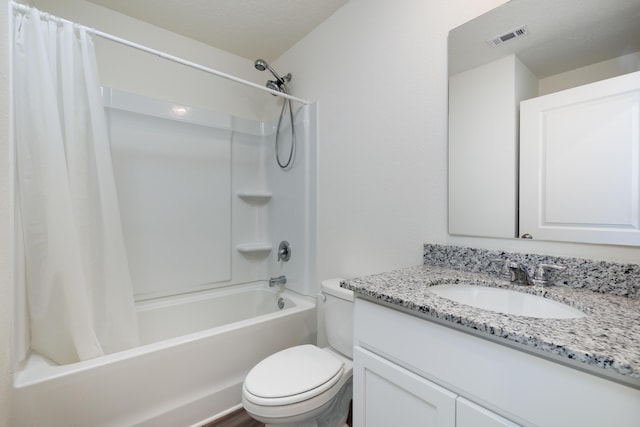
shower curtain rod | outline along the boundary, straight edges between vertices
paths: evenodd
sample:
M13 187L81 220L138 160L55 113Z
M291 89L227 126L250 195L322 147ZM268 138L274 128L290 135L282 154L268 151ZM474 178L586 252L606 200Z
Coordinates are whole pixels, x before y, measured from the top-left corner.
M183 65L220 77L270 93L277 96L304 104L309 104L310 102L306 100L292 96L288 94L273 90L266 87L202 65L187 60L137 43L133 42L99 30L81 25L53 15L46 14L52 19L62 23L69 23L77 26L95 35L108 40L149 53L164 59ZM32 8L23 4L17 3L12 1L11 4L13 8L23 13L27 12Z

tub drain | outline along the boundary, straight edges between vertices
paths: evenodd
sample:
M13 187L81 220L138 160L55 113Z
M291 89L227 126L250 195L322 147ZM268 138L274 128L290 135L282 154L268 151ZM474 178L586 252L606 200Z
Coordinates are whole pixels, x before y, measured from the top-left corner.
M285 305L284 297L283 299L282 297L278 299L277 304L279 309L283 309Z

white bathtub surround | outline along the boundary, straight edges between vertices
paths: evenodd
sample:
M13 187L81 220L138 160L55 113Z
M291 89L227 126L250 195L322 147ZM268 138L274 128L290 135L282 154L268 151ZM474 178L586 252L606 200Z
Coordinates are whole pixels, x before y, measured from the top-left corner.
M109 88L103 88L104 104L108 122L114 172L121 209L124 237L130 264L135 296L137 300L187 292L213 286L231 280L232 160L233 117L228 114L215 114L206 110L171 103ZM259 152L260 136L254 134L254 150Z
M73 363L136 346L138 338L131 283L123 239L106 127L102 108L93 43L88 34L70 24L58 24L55 20L32 9L26 14L16 13L14 29L15 128L19 202L26 260L26 301L20 302L29 306L30 327L24 326L21 333L31 332L31 348L59 363Z
M299 107L294 115L297 143L295 160L292 167L284 171L277 166L274 152L275 122L251 120L216 111L144 96L111 88L103 88L104 105L107 113L116 184L120 203L125 243L128 253L136 301L263 280L273 276L287 275L287 288L306 295L314 295L315 199L316 104ZM292 254L289 262L279 262L276 257L277 246L284 240L290 241ZM288 148L291 134L285 128L280 135L282 147Z
M276 290L262 284L214 290L138 304L142 346L91 360L63 366L55 366L34 355L15 375L13 401L13 426L59 426L76 427L97 426L125 426L168 427L193 425L240 403L242 381L252 366L268 355L288 347L312 342L316 329L315 300L287 291ZM284 309L277 308L280 297L284 302ZM237 299L248 303L236 307Z

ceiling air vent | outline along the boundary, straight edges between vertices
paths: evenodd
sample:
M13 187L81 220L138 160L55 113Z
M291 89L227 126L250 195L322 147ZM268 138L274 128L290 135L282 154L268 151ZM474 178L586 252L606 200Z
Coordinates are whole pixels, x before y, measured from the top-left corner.
M513 39L527 35L528 33L526 26L521 26L511 30L501 35L496 36L489 39L485 42L494 47L502 44Z

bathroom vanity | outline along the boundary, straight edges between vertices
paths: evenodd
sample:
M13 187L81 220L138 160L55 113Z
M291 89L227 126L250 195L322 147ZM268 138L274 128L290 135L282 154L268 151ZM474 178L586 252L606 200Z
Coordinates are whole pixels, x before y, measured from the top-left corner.
M513 285L499 275L465 271L434 265L425 265L351 280L342 284L356 293L354 321L354 426L418 425L467 427L522 426L639 426L640 422L640 302L636 297L613 295L564 285L545 288ZM462 284L484 287L494 287L533 294L582 310L584 317L562 319L505 314L462 304L439 296L428 289L443 283ZM469 262L479 266L496 254L488 253ZM627 270L627 276L639 273Z

